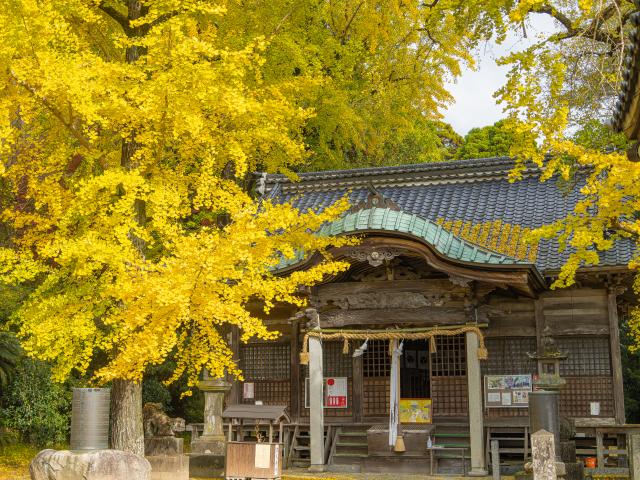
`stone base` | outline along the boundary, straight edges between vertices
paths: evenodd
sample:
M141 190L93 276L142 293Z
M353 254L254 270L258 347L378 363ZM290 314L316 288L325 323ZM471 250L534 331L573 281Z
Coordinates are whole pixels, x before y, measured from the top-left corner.
M186 455L176 455L172 456L163 455L159 456L149 456L145 457L151 465L151 480L189 480L189 457Z
M145 457L156 456L173 456L182 455L183 451L183 444L184 440L182 438L178 438L171 436L160 436L156 437L149 437L144 439L145 449Z
M488 475L488 471L481 468L477 468L473 469L473 467L471 470L467 472L467 476L472 477L484 477Z
M187 456L189 456L189 476L201 478L216 478L224 476L225 464L225 455L202 454L192 453Z
M584 467L583 463L579 462L575 462L571 463L565 463L566 474L565 477L566 480L583 480L584 476Z
M310 466L308 469L309 472L316 473L322 473L326 471L326 465L310 465Z
M131 453L118 450L101 450L86 452L58 451L49 449L39 452L30 464L30 474L32 480L111 480L116 479L139 480L150 480L151 468L149 462L144 458Z
M201 454L211 454L224 456L226 453L226 440L224 436L219 437L209 436L202 436L191 442L191 452Z

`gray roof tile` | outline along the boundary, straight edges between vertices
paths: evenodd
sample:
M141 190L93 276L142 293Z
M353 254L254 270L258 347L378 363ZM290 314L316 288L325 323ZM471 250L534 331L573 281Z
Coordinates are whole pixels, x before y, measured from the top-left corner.
M267 180L272 196L280 201L291 201L301 210L322 209L348 193L351 202L355 204L367 198L369 185L374 185L378 191L395 202L405 212L438 223L458 221L468 228L478 225L488 227L489 223L498 221L509 226L495 227L500 234L499 243L484 244L467 236L462 238L505 255L513 255L513 245L519 237L518 228L533 229L563 218L571 212L579 197L579 181L573 189L560 188L554 180L540 183L537 168L529 168L521 181L509 182L507 176L513 164L509 159L497 158L394 167L387 167L302 174L300 182L290 182L284 176L272 175ZM559 269L569 255L569 251L559 252L556 240L542 240L532 256L525 256L543 272ZM622 240L611 250L600 254L602 266L626 265L633 254L633 242Z

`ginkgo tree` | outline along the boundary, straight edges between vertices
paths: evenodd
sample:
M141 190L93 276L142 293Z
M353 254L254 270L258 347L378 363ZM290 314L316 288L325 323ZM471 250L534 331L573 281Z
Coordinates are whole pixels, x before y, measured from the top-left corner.
M112 447L142 453L139 380L148 366L172 357L178 365L173 378L186 374L192 385L204 367L214 376L239 373L220 331L225 324L239 327L243 339L274 337L245 307L250 300L261 299L266 309L278 302L303 303L296 291L344 268L346 264L329 260L306 271L279 278L272 271L281 259L325 250L343 241L315 236L313 232L347 208L343 201L320 212L298 212L288 205L276 205L249 195L253 170L288 174L312 160L345 158L352 151L379 156L381 139L401 138L415 123L437 118L437 108L448 99L445 78L459 74L462 63L473 64L469 51L480 40L503 31L504 0L441 0L426 4L391 0L377 4L365 1L307 2L280 0L269 3L195 0L9 0L0 11L0 172L2 183L1 223L10 234L0 251L0 280L5 283L28 283L32 292L13 314L26 353L51 363L59 380L73 372L91 374L97 383L112 382Z
M600 128L594 129L594 118L610 122L613 117L613 107L622 81L626 47L632 40L631 35L640 20L640 2L628 0L563 0L551 1L525 0L509 13L513 23L521 23L533 15L549 15L557 21L559 30L523 51L513 53L502 60L511 67L506 84L498 90L496 96L504 105L508 117L504 125L514 138L511 153L518 161L512 174L514 181L520 177L526 162L533 161L543 170L542 181L557 178L574 183L581 194L572 212L567 217L533 231L531 239L558 238L560 249L569 253L568 257L552 287L566 287L575 284L579 268L599 265L601 253L611 249L619 242L629 242L634 252L628 264L630 271L635 272L634 291L640 295L640 215L640 164L629 160L622 147L625 141L600 122ZM628 324L635 341L630 350L640 350L640 308L635 307ZM576 134L571 134L577 127L581 127Z
M345 267L343 263L329 261L285 278L272 273L278 262L305 252L325 252L330 240L312 234L326 221L336 217L346 206L342 201L320 213L301 213L289 206L255 201L244 187L251 170L287 171L306 157L299 130L312 113L292 104L276 87L262 84L259 71L263 38L235 51L217 43L216 23L225 9L208 1L129 3L123 8L81 0L28 1L8 1L0 13L0 141L3 194L2 221L12 233L0 252L0 282L32 282L33 292L14 314L25 352L51 363L56 378L63 379L71 373L91 373L98 383L112 381L112 447L143 453L140 380L146 367L172 356L178 365L173 377L186 375L192 385L204 367L213 375L240 374L219 328L223 325L239 326L242 338L275 336L244 307L252 299L262 300L266 310L276 302L302 303L297 290Z

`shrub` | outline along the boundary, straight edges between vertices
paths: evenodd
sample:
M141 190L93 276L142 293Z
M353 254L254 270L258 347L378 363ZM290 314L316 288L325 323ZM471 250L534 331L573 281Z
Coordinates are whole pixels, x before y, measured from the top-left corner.
M24 357L16 364L16 374L1 398L0 421L1 425L19 433L24 441L39 447L56 445L67 441L70 420L71 394L67 388L52 381L49 367L44 363Z

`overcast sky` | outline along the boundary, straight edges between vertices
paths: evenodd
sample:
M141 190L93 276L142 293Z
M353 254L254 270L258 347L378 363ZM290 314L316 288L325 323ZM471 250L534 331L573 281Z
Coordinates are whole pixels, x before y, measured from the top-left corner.
M456 100L444 113L444 121L451 124L458 134L465 135L471 128L491 125L503 117L501 106L497 106L492 94L505 83L508 67L499 67L496 63L496 59L512 51L516 51L525 48L534 41L536 36L553 31L554 27L553 21L543 15L537 15L527 28L528 39L521 39L514 35L510 36L501 46L491 43L485 45L476 52L478 67L475 71L465 70L456 83L450 84L450 91Z

